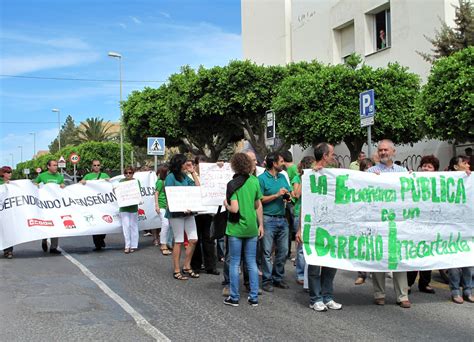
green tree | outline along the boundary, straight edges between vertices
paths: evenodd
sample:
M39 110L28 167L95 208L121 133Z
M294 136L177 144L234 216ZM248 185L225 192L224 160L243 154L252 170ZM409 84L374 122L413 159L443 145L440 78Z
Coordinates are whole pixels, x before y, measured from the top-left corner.
M142 147L146 146L146 138L155 136L166 137L166 146L178 146L182 144L181 138L183 133L178 122L177 116L170 112L167 106L167 88L165 84L156 89L147 87L140 91L133 91L122 104L124 125L127 138L136 146Z
M454 28L449 27L445 21L441 22L441 28L438 32L437 30L434 38L425 37L433 46L432 50L433 54L418 52L426 61L433 62L442 57L449 56L454 53L474 44L474 6L470 0L459 0L459 5L455 6L455 17L454 21L456 25Z
M182 143L186 146L187 150L195 154L206 154L211 160L216 161L222 151L230 144L243 138L242 128L238 125L230 114L227 99L220 96L223 83L224 67L215 67L208 69L201 67L196 71L187 66L182 68L181 72L170 77L167 86L167 108L176 118L183 134Z
M426 85L423 87L421 99L422 107L426 114L427 118L424 124L429 137L460 142L470 141L474 141L474 67L474 47L471 46L450 56L437 60L434 64Z
M397 64L390 64L387 68L373 69L367 65L357 69L349 68L343 65L329 66L318 65L310 69L304 68L288 77L283 81L273 102L277 117L278 133L288 142L308 147L322 141L326 141L334 144L345 142L351 152L351 159L355 159L366 140L366 129L360 127L359 110L359 93L368 89L375 89L376 113L375 124L372 129L372 139L392 138L395 143L411 143L420 140L423 136L423 132L417 128L423 120L422 115L415 107L416 100L419 93L419 77Z
M272 102L279 85L288 73L288 68L281 66L259 66L252 62L248 61L231 61L228 66L224 68L224 76L221 89L217 96L227 103L227 110L225 115L229 115L235 123L242 127L245 137L250 143L255 150L258 156L263 157L271 150L265 144L266 117L265 115L266 111L272 109ZM275 150L281 150L288 149L290 145L284 141L280 146L276 146Z
M60 132L61 142L61 147L64 147L68 145L72 145L76 143L77 137L77 128L75 124L74 120L71 115L68 115L64 123L61 128ZM48 145L50 153L53 153L57 152L59 146L57 137Z
M77 142L80 143L91 141L107 141L112 140L117 138L117 134L111 133L112 125L109 121L104 122L104 119L97 118L88 118L78 126L77 131Z
M67 160L71 153L76 153L80 156L80 160L76 167L79 173L86 173L90 171L92 160L97 159L101 160L103 170L110 170L112 175L120 173L120 145L116 142L98 142L92 141L73 146L70 145L63 148L59 152L43 155L35 159L26 161L22 163L17 164L17 169L14 175L16 179L25 177L21 174L24 168L30 169L30 179L36 176L35 170L39 167L45 172L47 161L51 159L58 160L61 155L65 157L67 162L65 171L71 175L73 172L73 165ZM125 143L124 148L125 165L129 165L131 161L130 157L132 148L131 144Z

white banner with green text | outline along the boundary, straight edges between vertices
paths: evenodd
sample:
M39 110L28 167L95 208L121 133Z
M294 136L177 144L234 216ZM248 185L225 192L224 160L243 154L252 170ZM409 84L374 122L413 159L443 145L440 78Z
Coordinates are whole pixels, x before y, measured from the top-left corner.
M343 169L324 169L318 172L311 170L305 170L302 180L302 202L301 223L304 253L306 261L311 264L356 271L401 271L443 269L470 266L474 266L474 175L469 176L463 172L426 172L373 174Z

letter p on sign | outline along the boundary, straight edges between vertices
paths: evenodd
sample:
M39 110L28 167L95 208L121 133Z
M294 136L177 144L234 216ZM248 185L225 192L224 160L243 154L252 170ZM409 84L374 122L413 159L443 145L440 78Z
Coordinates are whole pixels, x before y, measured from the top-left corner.
M360 111L361 127L372 125L374 122L375 111L374 90L372 89L363 92L359 94L360 100Z
M371 105L371 98L369 94L364 94L362 98L363 103L362 104L363 108L363 112L366 116L368 114L366 113L372 112L373 105Z

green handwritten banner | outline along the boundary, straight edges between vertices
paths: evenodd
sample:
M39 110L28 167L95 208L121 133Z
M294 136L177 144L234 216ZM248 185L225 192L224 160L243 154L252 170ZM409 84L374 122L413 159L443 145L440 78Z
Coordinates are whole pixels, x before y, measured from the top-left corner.
M468 176L463 172L438 172L384 173L379 175L342 169L324 169L318 172L306 169L302 179L302 234L306 261L311 264L356 271L400 271L441 269L470 266L474 266L474 175Z

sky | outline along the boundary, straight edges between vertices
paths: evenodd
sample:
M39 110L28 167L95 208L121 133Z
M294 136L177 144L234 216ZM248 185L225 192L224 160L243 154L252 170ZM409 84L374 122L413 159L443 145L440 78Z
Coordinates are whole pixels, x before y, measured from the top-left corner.
M77 124L89 117L98 117L112 121L119 121L119 59L108 57L108 52L113 51L122 55L123 100L134 90L141 90L145 87L157 87L184 65L209 67L226 64L231 60L242 58L241 37L240 0L6 0L1 0L0 5L0 165L12 165L32 158L36 142L36 151L47 150L49 144L58 136L58 114L51 109L59 109L61 126L67 116L71 114Z

